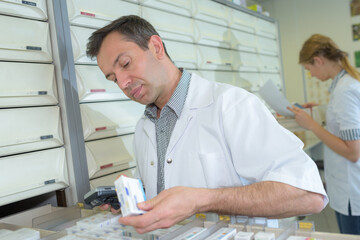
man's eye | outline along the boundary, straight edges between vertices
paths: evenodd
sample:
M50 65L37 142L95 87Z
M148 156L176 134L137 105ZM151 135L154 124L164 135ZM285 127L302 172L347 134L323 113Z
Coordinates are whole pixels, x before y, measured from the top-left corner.
M126 62L123 66L123 68L126 68L129 64L129 62Z

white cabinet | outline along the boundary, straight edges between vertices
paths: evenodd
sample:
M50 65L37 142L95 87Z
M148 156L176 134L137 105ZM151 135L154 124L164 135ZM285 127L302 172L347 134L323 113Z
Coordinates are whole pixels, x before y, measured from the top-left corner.
M2 183L0 186L0 206L10 203L56 190L67 187L69 183L68 178L68 174L64 148L57 148L53 149L29 153L0 158L0 180Z
M133 147L133 134L129 134L131 135L127 135L99 140L86 142L86 153L89 172L89 178L95 178L119 171L123 169L127 169L135 166Z
M52 62L52 55L49 31L49 26L47 22L42 22L34 20L25 19L0 15L0 60L9 61L41 62Z
M145 106L129 100L117 85L106 79L98 67L96 59L91 59L86 56L86 47L88 39L95 30L122 16L132 14L144 17L154 26L164 40L170 56L176 65L197 73L210 80L242 87L256 94L265 80L271 79L279 88L283 90L281 62L277 25L269 17L260 17L245 10L233 9L231 4L224 0L224 4L209 0L73 0L54 1L38 0L31 1L11 0L0 0L0 104L1 134L6 137L0 138L0 169L4 169L18 179L27 174L27 168L41 177L32 166L38 166L38 171L42 171L45 165L51 175L35 181L38 187L30 181L28 187L20 187L11 192L11 187L0 187L0 205L48 192L68 186L65 158L60 112L68 114L60 95L69 89L59 89L59 102L55 85L62 87L66 84L57 84L54 75L62 71L62 63L72 51L75 65L69 67L70 82L77 85L87 159L91 187L103 185L111 185L121 172L133 177L135 164L130 141L138 119L143 116ZM51 25L54 21L48 21L57 13L61 15L66 10L70 25L61 25L65 28L70 27L71 41L65 41L65 53L61 52L59 61L53 62L51 40L55 42L63 36L57 36L58 26L66 22L55 21L56 27ZM53 9L54 2L68 5L63 9ZM7 167L12 160L17 159L19 168ZM53 47L61 49L61 43ZM46 165L52 162L58 165ZM33 164L29 168L26 163ZM63 175L54 171L62 171ZM69 32L65 29L64 36ZM66 128L64 133L69 134ZM76 78L76 83L71 81Z
M47 12L46 4L46 0L27 1L13 0L0 0L0 14L11 15L21 17L34 19L41 20L47 20L48 17Z
M17 63L11 62L0 62L0 108L11 107L45 105L53 105L58 103L54 72L54 65L50 64Z
M173 14L155 9L144 7L143 6L142 17L151 23L162 38L171 40L189 42L195 42L195 30L193 22L191 18Z
M60 109L56 106L49 107L16 108L6 109L0 109L0 118L2 123L0 126L0 130L2 137L0 140L0 156L8 155L18 153L43 149L61 146L63 144L62 129L60 119Z
M82 104L80 106L83 126L84 136L85 140L97 139L107 137L115 136L134 132L136 124L140 117L143 115L145 107L142 105L133 101L117 101L115 102L94 103Z
M108 101L117 100L124 100L128 98L122 91L117 84L111 81L107 80L102 72L98 66L86 65L77 65L75 66L78 89L79 101L82 102Z
M141 7L136 4L124 2L117 0L106 0L106 2L99 0L67 0L68 13L70 24L75 25L88 27L95 28L100 28L108 24L112 21L123 15L131 15L129 14L138 15L141 13Z
M71 33L71 40L73 49L73 53L74 61L77 64L89 64L96 65L97 63L96 59L92 59L86 56L86 47L88 40L88 39L95 30L93 29L81 27L73 26L70 27Z

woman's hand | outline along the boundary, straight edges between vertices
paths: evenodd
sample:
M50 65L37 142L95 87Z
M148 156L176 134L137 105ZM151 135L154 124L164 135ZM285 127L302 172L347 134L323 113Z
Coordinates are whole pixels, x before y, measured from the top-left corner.
M302 127L309 130L313 130L312 129L317 123L308 113L301 109L297 107L293 106L294 107L287 107L287 109L294 113L294 116L297 123Z
M302 107L307 108L311 108L317 106L319 106L319 104L314 102L308 102L310 103L305 103L301 105Z

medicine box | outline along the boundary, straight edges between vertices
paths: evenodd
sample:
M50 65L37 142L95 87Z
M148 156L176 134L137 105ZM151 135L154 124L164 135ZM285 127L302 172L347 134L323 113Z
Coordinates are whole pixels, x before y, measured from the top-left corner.
M129 178L124 176L120 176L114 183L117 193L118 199L121 205L121 208L122 216L134 215L138 215L146 212L142 210L137 207L137 204L146 200L146 199L143 187L141 180L132 178Z

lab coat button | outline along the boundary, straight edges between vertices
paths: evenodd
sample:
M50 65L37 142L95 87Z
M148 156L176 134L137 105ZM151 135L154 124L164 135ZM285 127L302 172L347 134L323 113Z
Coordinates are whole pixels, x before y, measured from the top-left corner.
M154 161L151 161L150 165L153 166L154 166Z
M172 159L170 158L168 158L167 161L168 164L171 164L172 163Z

